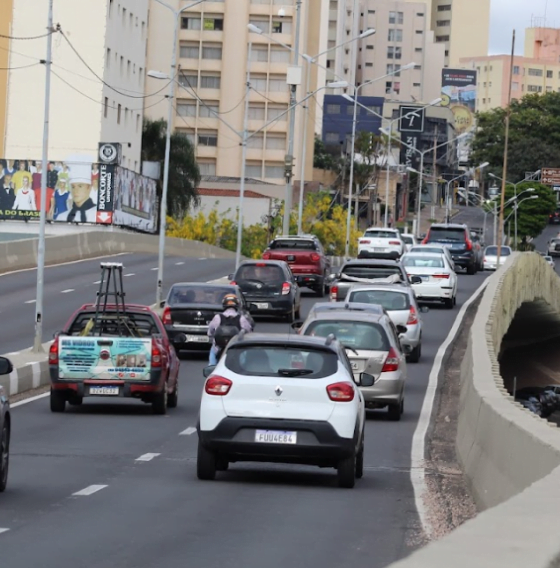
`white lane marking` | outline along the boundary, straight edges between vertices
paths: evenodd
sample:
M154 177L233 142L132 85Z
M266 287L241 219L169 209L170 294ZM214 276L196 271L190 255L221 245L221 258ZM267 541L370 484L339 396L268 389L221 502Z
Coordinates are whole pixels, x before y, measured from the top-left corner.
M204 257L202 257L197 260L205 260L208 258Z
M185 263L181 261L182 262L176 262L175 265L184 265Z
M60 292L64 294L68 293L73 292L76 290L74 289L67 289Z
M48 392L38 395L13 403L10 404L11 409L33 402L37 400L45 398L49 396L51 392Z
M0 534L7 532L11 529L8 528L0 528Z
M146 462L150 461L156 457L160 456L162 454L158 453L145 453L138 458L137 457L135 461L142 461Z
M159 267L155 267L150 269L151 271L155 271L159 270Z
M425 481L425 443L427 431L430 425L433 406L443 359L448 348L455 339L468 308L478 297L488 284L488 277L462 306L448 335L437 351L430 374L418 422L412 440L411 463L411 471L410 475L415 497L415 503L424 533L429 538L431 534L429 516L424 503L424 497L427 489Z
M180 435L191 435L196 432L196 428L194 427L189 427L183 431L178 434Z
M226 283L230 281L228 277L227 276L223 276L223 277L208 281L207 283Z
M107 258L111 258L124 255L135 254L135 253L124 252L111 255L104 255L92 257L89 258L52 264L45 266L45 270L46 269L62 266L84 262L100 259ZM36 267L30 267L32 268L19 269L8 272L1 273L0 277L6 276L23 272L34 270L36 270Z
M32 300L26 301L23 303L28 304L32 304L36 303L36 299L34 299Z
M92 284L96 285L99 285L101 282L101 280L97 280L99 281L96 281Z
M136 274L134 273L128 273L123 276L127 277L129 276L133 276Z
M74 496L88 496L93 494L109 486L107 485L91 485L79 491L72 494Z

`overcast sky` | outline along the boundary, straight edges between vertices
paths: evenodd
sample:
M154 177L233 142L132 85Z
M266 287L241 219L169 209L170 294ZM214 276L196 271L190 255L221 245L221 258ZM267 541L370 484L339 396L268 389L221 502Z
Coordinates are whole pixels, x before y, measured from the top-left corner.
M530 27L532 16L541 20L535 25L541 25L546 10L547 27L560 27L560 0L522 0L491 0L491 26L489 50L490 54L507 54L511 52L511 44L512 30L516 29L516 53L521 55L523 51L525 28Z

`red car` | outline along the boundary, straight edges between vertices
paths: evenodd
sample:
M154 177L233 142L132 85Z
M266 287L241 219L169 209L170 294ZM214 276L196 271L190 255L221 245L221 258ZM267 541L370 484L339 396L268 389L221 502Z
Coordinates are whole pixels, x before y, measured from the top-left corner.
M85 397L98 396L108 398L136 398L151 404L154 414L165 414L168 408L176 408L178 400L178 381L180 362L168 337L161 319L151 308L141 305L129 304L117 311L115 305L107 305L97 316L95 304L85 304L72 315L62 331L57 333L49 353L51 387L50 404L52 412L64 412L67 401L71 405L81 405Z

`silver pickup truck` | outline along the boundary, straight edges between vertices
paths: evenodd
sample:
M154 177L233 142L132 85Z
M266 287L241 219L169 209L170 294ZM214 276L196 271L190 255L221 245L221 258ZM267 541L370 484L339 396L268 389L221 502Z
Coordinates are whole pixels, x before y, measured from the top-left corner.
M421 283L421 279L414 275L410 279L399 261L392 260L372 259L356 259L348 261L343 265L338 273L331 274L328 279L329 289L329 297L331 301L343 301L352 286L368 284L400 284L408 286L412 283Z

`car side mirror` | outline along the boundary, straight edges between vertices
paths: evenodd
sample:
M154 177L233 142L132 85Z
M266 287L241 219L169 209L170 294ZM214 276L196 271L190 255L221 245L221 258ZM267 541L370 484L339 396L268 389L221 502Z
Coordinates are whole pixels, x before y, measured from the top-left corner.
M216 365L211 365L203 368L203 376L206 378L208 378L214 371L216 367Z
M398 335L406 334L408 330L406 326L399 324L397 324L396 326L397 332L400 334Z
M374 385L375 381L375 377L368 373L364 372L359 374L359 386L366 387L370 387Z
M13 370L13 365L11 361L8 358L4 357L0 357L0 375L5 375L10 374Z
M300 330L302 327L304 322L302 321L295 321L291 324L291 328L295 330Z
M413 284L421 284L422 282L422 278L418 276L411 276L410 278L410 282Z
M230 274L228 274L228 280L231 280L229 281L233 280L234 274L232 273Z
M159 307L162 308L164 308L166 303L166 302L167 301L163 300L159 303Z
M429 306L420 306L420 310L423 314L427 314L430 310L431 309L427 307Z

